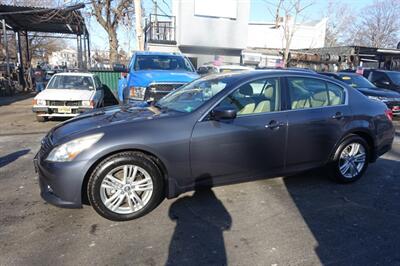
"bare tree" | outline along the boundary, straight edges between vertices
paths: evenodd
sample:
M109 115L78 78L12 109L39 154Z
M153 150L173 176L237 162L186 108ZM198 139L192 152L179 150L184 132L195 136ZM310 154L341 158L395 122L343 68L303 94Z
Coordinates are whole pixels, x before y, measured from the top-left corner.
M137 46L138 50L144 50L144 35L142 23L142 6L141 0L134 0L135 8L135 20L136 34L136 38Z
M289 54L292 41L294 35L297 29L297 23L299 18L302 14L304 10L312 5L312 3L306 3L301 0L295 0L291 1L282 1L281 6L280 4L280 9L283 10L284 16L284 20L282 25L283 29L283 62L286 67L288 63Z
M339 3L336 1L330 0L328 4L328 8L325 10L323 10L324 17L328 18L325 39L325 47L333 47L345 44L347 40L351 37L351 32L353 32L352 26L357 16L352 9L348 5L343 3Z
M129 0L92 0L91 3L93 8L92 12L99 24L104 28L108 35L110 58L110 63L114 63L118 62L118 51L119 45L117 35L117 30L119 25L123 19L134 11L133 1Z
M400 11L400 0L379 0L381 1L376 1L372 4L362 9L359 15L360 19L359 23L355 23L355 28L353 32L353 38L348 41L356 45L376 47L395 47L400 33L400 16L398 15Z

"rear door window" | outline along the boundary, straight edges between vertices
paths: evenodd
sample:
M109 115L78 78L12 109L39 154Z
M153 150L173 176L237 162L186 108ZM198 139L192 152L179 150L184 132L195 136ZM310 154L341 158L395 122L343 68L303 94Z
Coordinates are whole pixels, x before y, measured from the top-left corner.
M298 109L317 108L327 106L338 105L344 103L345 95L344 89L341 87L332 83L317 79L312 78L296 77L288 78L288 83L290 102L290 106L292 110Z

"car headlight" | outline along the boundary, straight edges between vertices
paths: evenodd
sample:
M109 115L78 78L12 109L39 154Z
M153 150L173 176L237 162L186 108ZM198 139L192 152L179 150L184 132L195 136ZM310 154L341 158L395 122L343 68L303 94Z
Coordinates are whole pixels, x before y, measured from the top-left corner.
M95 134L75 139L54 148L47 157L46 161L61 162L70 161L74 159L78 154L85 150L89 148L94 144L99 141L104 134L103 133Z
M41 106L45 106L46 104L46 100L42 99L34 99L34 105Z
M87 107L93 107L94 106L94 102L90 100L86 100L82 101L82 106Z
M390 101L390 99L386 97L374 96L368 96L369 100L370 99L376 100L384 102Z
M145 98L146 87L130 87L129 93L129 97L133 99L137 99L142 100Z

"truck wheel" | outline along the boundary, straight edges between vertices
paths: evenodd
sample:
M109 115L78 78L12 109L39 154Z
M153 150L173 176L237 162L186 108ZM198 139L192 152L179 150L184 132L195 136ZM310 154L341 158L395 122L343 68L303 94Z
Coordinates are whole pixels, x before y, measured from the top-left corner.
M37 114L36 118L38 122L46 122L48 120L47 117L42 116L38 116Z

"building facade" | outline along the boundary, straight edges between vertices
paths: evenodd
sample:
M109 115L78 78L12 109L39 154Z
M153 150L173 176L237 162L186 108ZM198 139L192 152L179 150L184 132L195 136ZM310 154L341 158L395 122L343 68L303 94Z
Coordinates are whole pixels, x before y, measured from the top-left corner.
M250 22L250 0L173 0L172 5L172 16L151 15L145 26L145 46L147 50L174 52L181 52L188 56L196 67L216 61L227 63L246 63L245 60L249 61L249 54L245 51L250 50L257 55L251 59L260 58L257 64L266 64L282 57L274 51L267 60L265 51L284 49L284 30L283 24L275 27L275 23L255 22ZM324 47L326 19L324 20L293 25L282 20L285 25L290 25L295 31L290 49L302 49ZM264 63L260 61L264 57Z

